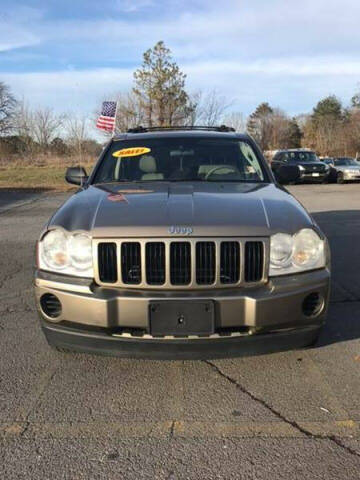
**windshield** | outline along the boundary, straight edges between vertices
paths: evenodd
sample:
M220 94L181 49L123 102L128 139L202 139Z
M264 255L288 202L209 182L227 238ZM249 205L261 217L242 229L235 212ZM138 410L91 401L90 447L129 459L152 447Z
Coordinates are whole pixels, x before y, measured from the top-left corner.
M301 163L306 162L313 162L320 161L314 152L301 151L299 152L287 152L284 154L284 158L286 161L293 162L297 162Z
M243 140L181 137L167 138L158 138L114 141L105 155L95 175L93 183L124 182L185 181L207 181L264 182L267 176L261 161L257 156L250 144Z
M338 158L340 159L335 159L335 165L340 166L358 166L359 164L354 159L350 158Z

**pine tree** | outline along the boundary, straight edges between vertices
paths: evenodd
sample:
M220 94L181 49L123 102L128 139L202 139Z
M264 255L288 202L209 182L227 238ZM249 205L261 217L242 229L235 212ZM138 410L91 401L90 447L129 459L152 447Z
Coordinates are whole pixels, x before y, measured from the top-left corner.
M301 146L301 140L303 135L299 126L295 118L289 120L287 131L288 148L300 148Z
M271 118L273 114L273 110L268 103L264 102L259 105L256 109L250 116L247 123L247 131L257 142L263 150L268 150L271 136Z
M337 121L341 121L343 118L343 110L342 105L339 99L335 95L330 95L317 103L313 110L312 118L315 123L323 121L325 119L331 119Z
M191 106L188 95L185 90L185 85L186 75L180 69L176 62L172 61L171 52L161 40L152 49L148 49L143 55L143 62L141 68L135 71L134 76L135 86L133 91L145 113L145 121L149 127L156 125L163 126L167 126L183 124L191 112Z

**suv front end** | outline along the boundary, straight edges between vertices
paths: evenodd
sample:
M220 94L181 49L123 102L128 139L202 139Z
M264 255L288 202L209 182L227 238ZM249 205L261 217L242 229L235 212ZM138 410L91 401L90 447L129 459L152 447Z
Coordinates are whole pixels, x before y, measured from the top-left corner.
M252 158L247 182L234 181L234 168L227 163L207 169L222 177L215 181L189 180L178 182L148 178L124 186L122 182L102 184L91 183L71 198L54 216L39 240L35 281L36 300L42 327L49 344L59 349L133 357L167 359L212 358L264 353L307 346L315 341L325 320L329 298L330 256L326 239L299 203L273 181L264 161L262 182L251 183L256 169ZM248 142L261 160L261 155L248 137L231 134L231 140ZM222 151L226 153L226 133L213 135L211 142L220 140ZM154 145L145 142L146 135L139 139L138 145ZM183 148L183 159L189 157L190 148ZM146 159L146 169L153 168L154 161ZM178 152L178 146L170 151Z

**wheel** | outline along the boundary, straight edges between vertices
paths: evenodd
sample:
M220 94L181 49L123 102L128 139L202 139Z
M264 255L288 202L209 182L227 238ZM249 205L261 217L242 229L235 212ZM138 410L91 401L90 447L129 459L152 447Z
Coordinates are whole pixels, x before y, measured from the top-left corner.
M343 173L339 172L338 171L337 178L337 183L339 184L343 184L345 182L344 179Z

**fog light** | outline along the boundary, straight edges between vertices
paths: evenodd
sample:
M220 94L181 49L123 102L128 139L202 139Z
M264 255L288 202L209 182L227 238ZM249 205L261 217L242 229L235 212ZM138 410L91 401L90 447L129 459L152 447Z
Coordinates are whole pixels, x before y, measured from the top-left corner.
M45 314L46 315L51 318L56 318L60 316L61 315L62 309L61 304L59 300L55 295L47 293L47 294L42 295L41 300L40 298L40 303L42 310Z
M324 307L324 300L323 296L319 293L317 292L313 292L305 297L302 307L304 315L307 317L315 317L319 315L322 311Z

